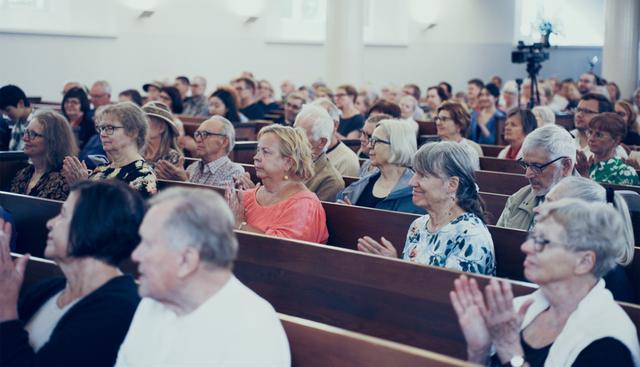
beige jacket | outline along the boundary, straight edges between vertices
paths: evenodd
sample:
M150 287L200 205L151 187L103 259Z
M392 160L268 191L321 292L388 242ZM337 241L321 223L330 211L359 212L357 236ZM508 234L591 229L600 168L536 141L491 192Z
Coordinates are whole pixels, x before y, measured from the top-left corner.
M539 205L539 200L532 190L530 185L527 185L519 190L508 198L506 205L496 225L502 227L525 230L529 230L533 227L534 221L534 214L533 209Z
M306 187L311 191L314 192L321 201L325 201L334 202L338 193L345 188L345 184L340 174L328 159L327 155L324 152L314 163L314 167L315 175L305 182Z
M353 151L347 146L344 143L340 142L332 149L326 153L328 158L339 173L343 176L347 176L358 177L359 167L360 169L359 160L355 152Z

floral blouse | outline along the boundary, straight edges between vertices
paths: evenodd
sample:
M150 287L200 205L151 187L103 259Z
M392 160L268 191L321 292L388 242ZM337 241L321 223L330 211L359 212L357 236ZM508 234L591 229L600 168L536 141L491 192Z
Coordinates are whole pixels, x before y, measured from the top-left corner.
M495 261L493 241L487 227L474 213L464 213L434 233L430 233L427 228L427 224L430 218L428 214L416 219L412 224L407 235L403 256L405 260L433 266L444 267L457 270L488 275L495 275Z
M640 185L640 180L634 168L624 163L624 162L620 157L616 156L608 160L592 164L589 169L589 174L590 178L599 183L606 183L626 185Z
M18 171L11 184L10 191L14 193L21 194L62 201L66 200L69 194L69 186L61 173L61 169L51 170L42 175L34 187L28 192L27 191L28 185L35 170L33 165L30 165Z
M129 186L139 191L145 198L157 192L157 188L156 184L157 180L156 176L151 166L144 160L137 160L122 167L113 167L111 164L98 166L92 173L89 178L93 180L108 179L117 179L129 184Z

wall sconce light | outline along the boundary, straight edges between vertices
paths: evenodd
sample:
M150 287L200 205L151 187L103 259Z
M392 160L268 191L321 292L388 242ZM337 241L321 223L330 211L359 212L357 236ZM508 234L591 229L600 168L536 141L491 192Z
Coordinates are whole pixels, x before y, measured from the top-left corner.
M245 18L244 24L248 25L256 22L265 9L267 4L266 0L226 0L226 6L228 10L235 14Z
M154 14L158 4L158 0L120 0L122 4L129 8L140 12L137 18L140 19L150 18Z
M439 17L441 8L441 0L409 0L408 5L410 17L417 23L423 25L422 30L424 32L432 29L437 26L437 21Z

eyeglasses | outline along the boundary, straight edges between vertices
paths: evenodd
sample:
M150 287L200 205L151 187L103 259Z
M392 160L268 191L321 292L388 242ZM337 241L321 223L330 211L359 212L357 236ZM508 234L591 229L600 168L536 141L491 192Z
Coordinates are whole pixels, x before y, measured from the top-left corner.
M569 157L563 156L562 156L555 159L544 164L530 163L526 162L521 159L518 160L518 164L526 171L527 169L531 169L534 173L539 174L547 167L557 161Z
M372 148L375 148L375 145L378 143L387 144L385 145L390 145L390 142L376 137L370 137L368 140L368 141Z
M302 106L300 106L287 102L286 101L285 107L286 107L290 109L297 110L301 109Z
M449 117L440 117L438 116L434 118L434 122L439 123L437 122L443 121L441 122L449 121L449 120L453 121L453 118Z
M345 93L337 93L333 96L336 98L338 98L343 97L348 95Z
M204 130L200 130L202 131L198 131L194 132L194 138L198 139L203 139L203 140L210 136L218 136L225 137L226 135L221 133L217 133L211 132Z
M99 134L103 132L107 135L111 136L114 132L117 129L121 129L125 128L123 126L103 125L96 125L95 131Z
M532 241L534 246L534 251L537 252L542 252L551 242L551 241L540 236L536 236L533 232L529 232L527 236L527 241Z
M36 132L32 130L28 129L26 129L23 136L29 138L27 139L32 140L39 137L44 138L44 135Z
M590 109L580 108L579 107L575 109L576 114L577 113L586 114L597 114L600 112L589 110Z
M362 129L359 130L359 131L363 136L367 142L368 142L371 137L371 134L369 134Z

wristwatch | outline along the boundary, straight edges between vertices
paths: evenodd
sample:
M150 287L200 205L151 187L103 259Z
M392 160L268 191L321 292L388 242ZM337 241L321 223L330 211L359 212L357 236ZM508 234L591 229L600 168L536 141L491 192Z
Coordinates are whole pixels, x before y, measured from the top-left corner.
M524 366L525 360L523 357L524 356L517 355L513 357L512 357L509 363L505 364L505 366L509 367L520 367Z

